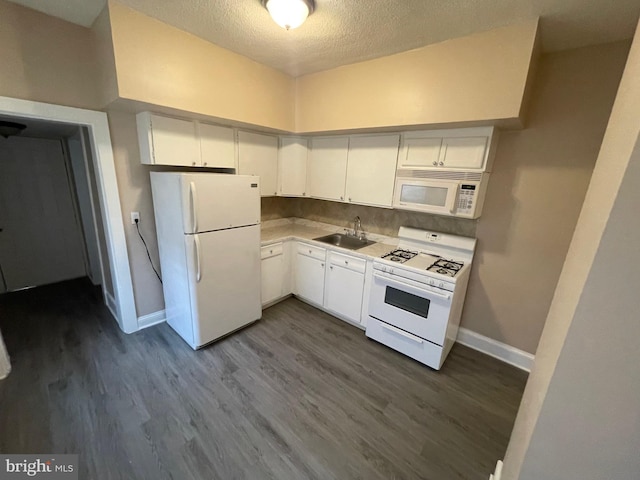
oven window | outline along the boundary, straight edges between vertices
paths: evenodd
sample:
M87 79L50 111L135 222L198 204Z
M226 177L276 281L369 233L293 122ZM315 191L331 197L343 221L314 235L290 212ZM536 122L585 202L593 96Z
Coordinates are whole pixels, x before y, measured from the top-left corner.
M430 304L430 300L387 286L385 294L385 303L419 316L427 318Z
M447 194L449 189L445 187L438 187L415 185L403 185L401 192L400 201L404 203L410 203L422 205L426 205L444 207L446 204Z

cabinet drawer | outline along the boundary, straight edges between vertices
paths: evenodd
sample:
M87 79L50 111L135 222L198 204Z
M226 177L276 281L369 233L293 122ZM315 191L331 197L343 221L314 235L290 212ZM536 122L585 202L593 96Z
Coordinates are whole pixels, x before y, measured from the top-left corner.
M329 252L329 261L330 265L338 266L361 273L365 273L366 264L366 260L334 252Z
M283 245L280 241L280 243L274 244L261 247L261 259L265 259L280 255L283 253Z
M323 248L311 245L310 244L298 243L297 250L299 254L307 256L321 260L325 260L325 256L326 250Z

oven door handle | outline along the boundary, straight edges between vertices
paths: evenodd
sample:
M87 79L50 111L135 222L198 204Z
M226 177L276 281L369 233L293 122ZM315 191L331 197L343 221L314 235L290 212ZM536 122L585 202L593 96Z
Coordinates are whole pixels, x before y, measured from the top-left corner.
M436 291L430 286L411 281L411 280L404 279L401 281L391 275L376 271L374 273L374 277L386 280L389 283L394 283L400 286L405 286L416 289L422 290L422 291L448 301L451 299L451 294L443 294Z

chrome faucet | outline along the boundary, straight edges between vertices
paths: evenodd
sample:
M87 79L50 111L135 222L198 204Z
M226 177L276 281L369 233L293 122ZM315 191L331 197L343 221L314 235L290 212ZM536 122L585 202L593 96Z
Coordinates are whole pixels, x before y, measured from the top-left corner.
M354 220L354 227L353 234L356 238L361 239L363 239L364 235L364 231L362 229L361 220L359 216L356 216Z

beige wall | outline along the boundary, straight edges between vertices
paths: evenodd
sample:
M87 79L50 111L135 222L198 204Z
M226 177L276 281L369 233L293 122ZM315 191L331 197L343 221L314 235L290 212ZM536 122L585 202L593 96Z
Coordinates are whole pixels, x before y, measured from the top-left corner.
M0 63L2 71L0 78L0 95L4 96L85 108L97 108L99 104L93 36L88 29L71 24L3 0L0 0Z
M637 241L640 231L638 184L640 180L640 84L640 30L637 30L591 181L548 316L533 370L528 382L505 459L503 478L507 480L561 479L565 480L636 479L640 470L638 412L640 401L640 356L638 347L640 299L638 293L639 277L640 252Z
M151 267L143 244L137 234L135 226L130 224L130 212L135 211L140 212L140 230L148 245L154 265L159 269L159 260L149 172L149 167L141 165L137 136L135 114L110 111L108 117L112 140L113 150L128 252L136 307L138 317L164 309L164 298L161 285Z
M537 34L537 20L448 41L402 53L304 76L297 79L296 116L296 131L301 132L315 132L393 126L405 126L474 121L494 121L500 119L517 119L520 115L523 98Z
M109 2L109 6L120 97L194 113L288 131L294 131L294 80L289 76L139 13L116 2Z
M462 321L463 327L531 353L535 353L555 288L597 157L628 50L628 43L624 42L572 50L543 56L534 83L526 130L502 132L484 209L477 228L478 245Z

